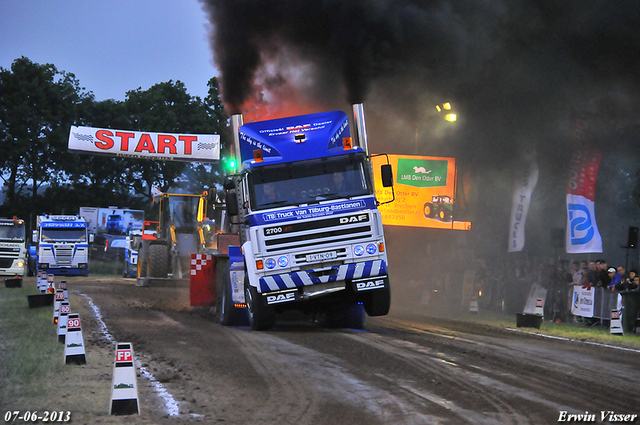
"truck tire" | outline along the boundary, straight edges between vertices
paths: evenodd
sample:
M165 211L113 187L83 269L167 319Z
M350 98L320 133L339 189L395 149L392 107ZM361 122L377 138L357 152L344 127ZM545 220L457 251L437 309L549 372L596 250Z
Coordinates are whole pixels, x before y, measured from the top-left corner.
M245 297L250 325L253 330L267 330L273 327L275 323L275 312L272 307L264 305L260 296L255 288L249 284L248 280L245 275Z
M427 218L433 218L436 214L436 209L433 204L434 203L426 203L423 208L424 216Z
M247 323L246 322L244 309L241 309L234 307L230 278L229 264L228 261L224 271L224 277L222 283L222 293L219 318L220 322L223 326L241 326Z
M156 278L166 278L169 268L169 251L167 246L159 244L149 245L149 277Z
M390 288L387 284L384 288L372 290L368 295L368 299L364 301L364 308L369 316L382 316L388 314L390 307Z
M363 305L359 303L350 304L341 306L326 312L325 326L331 328L348 328L361 330L365 328L366 317Z

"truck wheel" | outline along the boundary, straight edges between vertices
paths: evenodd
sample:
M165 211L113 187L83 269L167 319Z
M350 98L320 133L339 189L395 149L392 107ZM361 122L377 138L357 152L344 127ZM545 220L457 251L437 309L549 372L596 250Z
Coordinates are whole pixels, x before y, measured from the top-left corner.
M423 210L425 218L432 218L435 216L435 212L434 205L431 203L426 203L424 206Z
M275 322L275 313L272 307L267 306L263 304L259 294L257 293L257 289L250 285L247 278L245 276L245 298L247 305L248 314L249 318L249 322L253 330L267 330L274 326Z
M345 305L326 312L326 317L325 326L331 328L339 328L364 329L366 320L365 311L362 304L358 303Z
M168 247L164 245L159 244L149 245L149 277L158 278L166 278L169 268L169 254Z
M235 307L233 302L230 278L229 264L227 262L224 272L224 276L222 284L222 298L220 308L220 323L224 326L240 326L244 324L243 315L244 311Z
M384 288L372 290L368 295L369 295L368 299L364 303L364 308L369 316L382 316L388 314L390 307L390 288L387 284Z
M447 221L450 219L450 215L451 215L448 209L444 208L438 212L439 219L443 221Z

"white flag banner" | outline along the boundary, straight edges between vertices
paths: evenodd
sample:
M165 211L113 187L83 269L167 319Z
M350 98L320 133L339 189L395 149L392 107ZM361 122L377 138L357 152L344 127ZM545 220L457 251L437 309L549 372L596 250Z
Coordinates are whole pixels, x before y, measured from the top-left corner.
M72 126L70 130L68 148L70 152L87 153L149 159L164 161L211 162L220 160L220 136L209 134L184 134L144 132L86 127L80 127Z
M510 225L508 252L515 252L522 251L525 241L525 225L531 200L531 196L538 180L539 171L535 157L534 155L519 172L515 187L513 198Z
M601 157L600 152L575 151L571 161L569 183L566 197L567 213L566 253L602 253L602 240L596 223L595 210L595 183Z

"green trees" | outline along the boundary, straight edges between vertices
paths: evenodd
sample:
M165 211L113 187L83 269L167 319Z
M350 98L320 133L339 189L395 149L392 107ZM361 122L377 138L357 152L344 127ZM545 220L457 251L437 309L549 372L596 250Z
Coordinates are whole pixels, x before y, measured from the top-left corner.
M37 196L38 189L45 183L49 183L59 178L64 171L62 151L67 142L69 128L78 114L80 102L86 98L73 74L58 71L54 65L49 64L41 65L33 63L24 56L12 62L11 70L0 69L0 140L3 152L0 168L5 185L6 198L10 204L14 204L22 191L29 183L32 203Z
M178 187L191 191L200 191L205 186L212 186L222 180L217 165L155 161L69 153L66 148L71 124L139 131L182 133L221 134L223 147L228 139L227 118L220 100L218 82L214 76L209 82L209 94L204 100L188 94L183 83L170 81L157 84L146 90L139 89L127 92L125 101L96 101L92 93L84 90L73 74L61 71L51 64L39 65L22 56L12 63L11 69L0 68L0 144L2 151L0 158L0 176L3 182L4 201L0 208L0 215L17 214L27 217L29 213L52 212L76 213L80 205L93 206L116 205L143 208L149 205L152 185L164 191Z

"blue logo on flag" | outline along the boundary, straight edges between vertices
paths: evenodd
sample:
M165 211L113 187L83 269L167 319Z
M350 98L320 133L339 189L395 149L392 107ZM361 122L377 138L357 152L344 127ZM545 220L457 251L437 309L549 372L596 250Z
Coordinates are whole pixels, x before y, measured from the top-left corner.
M587 243L593 239L595 233L592 222L589 210L585 205L579 204L568 204L568 210L570 226L571 242L572 245L582 245Z

